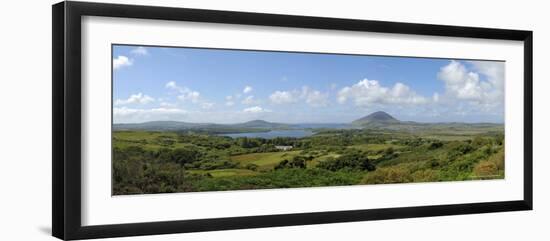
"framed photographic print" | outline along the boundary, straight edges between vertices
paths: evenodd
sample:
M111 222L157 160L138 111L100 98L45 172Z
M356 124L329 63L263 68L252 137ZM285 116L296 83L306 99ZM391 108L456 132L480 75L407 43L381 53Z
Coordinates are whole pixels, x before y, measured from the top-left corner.
M524 210L532 210L532 31L527 31L237 12L66 1L53 5L53 235L63 240L329 223Z

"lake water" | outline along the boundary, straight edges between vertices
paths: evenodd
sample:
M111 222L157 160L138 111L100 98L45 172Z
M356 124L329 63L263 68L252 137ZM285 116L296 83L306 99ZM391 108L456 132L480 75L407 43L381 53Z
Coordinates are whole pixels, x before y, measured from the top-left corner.
M278 137L291 137L298 138L310 136L314 134L314 132L307 130L272 130L268 132L255 132L245 133L223 134L219 134L222 136L226 136L234 138L243 137L259 138L272 139Z

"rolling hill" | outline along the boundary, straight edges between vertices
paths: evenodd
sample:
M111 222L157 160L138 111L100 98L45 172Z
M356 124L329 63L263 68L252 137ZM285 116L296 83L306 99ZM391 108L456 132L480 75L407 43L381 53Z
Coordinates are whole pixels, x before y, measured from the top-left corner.
M227 126L231 126L239 128L255 128L274 129L280 129L289 128L289 125L280 123L275 123L262 120L253 120L247 122L227 125Z

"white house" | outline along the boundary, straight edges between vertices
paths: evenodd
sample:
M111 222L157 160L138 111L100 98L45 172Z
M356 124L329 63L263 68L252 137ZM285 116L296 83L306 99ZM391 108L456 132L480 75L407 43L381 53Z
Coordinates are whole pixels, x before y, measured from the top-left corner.
M292 146L275 146L276 149L284 151L288 151L292 149L294 147Z

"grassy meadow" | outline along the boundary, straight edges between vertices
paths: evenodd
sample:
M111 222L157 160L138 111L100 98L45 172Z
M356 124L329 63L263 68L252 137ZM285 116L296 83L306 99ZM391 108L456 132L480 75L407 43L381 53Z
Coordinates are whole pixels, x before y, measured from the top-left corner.
M233 138L206 132L174 131L114 130L113 135L112 160L113 174L113 195L153 193L211 191L330 186L399 183L479 180L504 178L504 143L503 126L434 126L411 129L316 129L314 135L300 138L279 137L271 139L245 137ZM280 150L279 146L292 146L291 150Z

